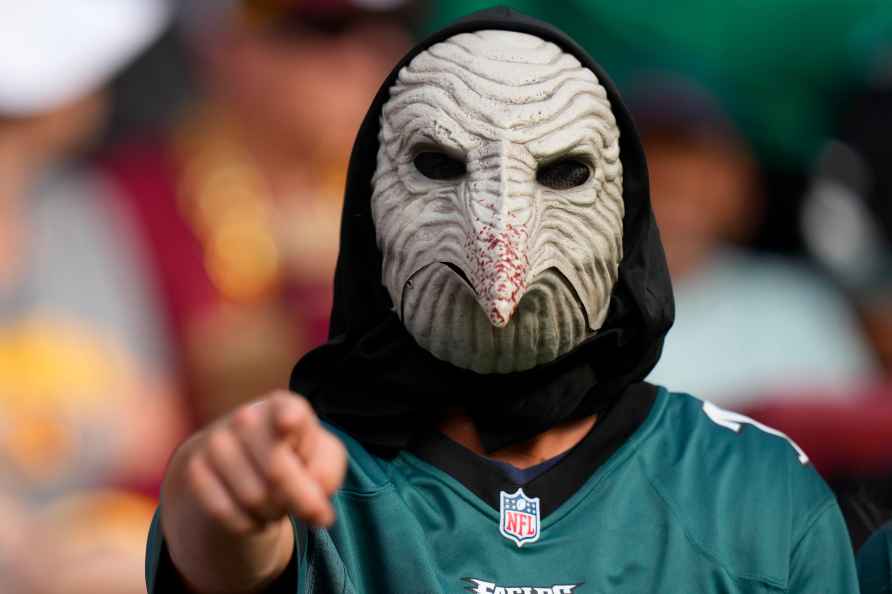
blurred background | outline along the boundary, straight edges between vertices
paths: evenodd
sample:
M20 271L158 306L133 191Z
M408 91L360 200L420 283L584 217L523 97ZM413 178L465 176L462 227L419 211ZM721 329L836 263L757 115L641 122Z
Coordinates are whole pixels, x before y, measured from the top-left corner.
M145 593L142 572L145 539L167 457L185 436L228 410L272 388L285 387L293 361L326 337L343 183L352 138L380 81L415 39L490 3L465 0L87 0L8 0L0 4L0 526L0 591L11 594ZM505 3L565 29L612 75L633 113L648 154L653 199L677 295L677 319L652 380L752 416L797 440L838 494L855 547L892 512L892 151L892 4L888 0L656 1L526 0Z

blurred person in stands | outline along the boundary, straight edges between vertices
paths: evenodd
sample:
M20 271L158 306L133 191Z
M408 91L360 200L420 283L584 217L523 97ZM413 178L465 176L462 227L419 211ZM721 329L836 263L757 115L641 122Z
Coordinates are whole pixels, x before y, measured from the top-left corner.
M648 157L653 202L676 293L676 321L667 338L662 358L648 380L670 387L684 387L720 405L741 408L774 389L791 386L840 386L862 377L871 370L871 362L847 303L816 276L794 262L747 250L746 243L758 225L763 206L760 194L758 166L747 144L712 96L685 79L657 73L630 87L630 102Z
M140 273L145 267L126 220L111 195L110 186L98 175L90 172L78 159L101 126L107 111L106 82L161 31L167 19L167 6L154 0L117 0L113 2L33 0L5 5L0 25L0 523L0 592L62 592L48 581L75 573L97 577L83 582L80 590L70 581L64 591L125 594L140 591L140 554L125 554L121 539L106 538L100 554L83 555L90 533L74 540L74 528L82 513L58 513L50 523L38 519L75 501L100 497L106 502L139 501L151 513L151 499L121 491L125 487L137 490L158 484L166 459L180 437L181 420L150 286ZM138 513L126 516L137 545L151 516ZM110 523L103 530L120 528L124 523Z
M194 45L205 94L172 129L145 135L115 149L105 165L138 219L165 297L170 327L179 345L179 365L188 384L195 423L202 425L253 395L286 386L294 359L326 339L339 225L340 201L352 139L379 82L410 42L406 27L412 8L403 2L334 0L267 2L248 0L241 2L193 2L186 24Z
M787 433L809 452L815 464L837 492L856 550L879 525L892 517L892 169L887 145L892 134L892 78L851 98L844 110L834 138L828 142L819 160L802 215L803 234L812 253L851 299L880 371L877 375L859 377L845 386L828 386L821 390L776 393L770 402L750 409L749 414Z
M889 594L892 590L892 522L889 522L875 533L871 537L860 550L857 557L857 564L860 590L862 594Z

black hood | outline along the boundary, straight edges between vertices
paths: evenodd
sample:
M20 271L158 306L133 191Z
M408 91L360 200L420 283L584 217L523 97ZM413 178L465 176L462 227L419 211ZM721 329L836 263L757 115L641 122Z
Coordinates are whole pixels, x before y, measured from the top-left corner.
M341 224L340 251L336 270L329 342L305 355L294 368L290 388L308 398L322 418L340 426L369 447L402 448L417 430L430 430L432 420L448 408L463 407L473 418L488 452L525 440L562 422L594 414L603 414L632 384L641 381L658 361L665 335L674 320L674 306L668 270L650 202L645 158L635 127L614 86L603 71L574 41L548 24L500 7L475 13L430 36L414 48L397 64L380 88L360 128L350 159ZM391 299L382 283L382 263L371 212L372 176L376 168L380 114L399 71L423 50L455 34L491 29L528 33L553 42L594 72L606 90L619 128L625 210L622 261L605 323L596 334L557 360L522 373L480 375L440 361L417 345L393 310Z

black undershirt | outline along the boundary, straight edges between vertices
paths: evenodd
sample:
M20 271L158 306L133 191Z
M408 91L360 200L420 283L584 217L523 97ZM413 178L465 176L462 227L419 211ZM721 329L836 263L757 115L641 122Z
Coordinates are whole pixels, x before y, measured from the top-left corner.
M501 491L512 492L522 487L527 496L540 498L540 514L543 519L576 493L592 475L645 421L656 398L657 388L645 382L630 385L609 411L601 415L591 431L556 463L528 482L521 484L516 483L504 472L493 472L493 462L475 453L440 433L435 432L415 437L408 449L411 453L453 477L494 509L499 510Z

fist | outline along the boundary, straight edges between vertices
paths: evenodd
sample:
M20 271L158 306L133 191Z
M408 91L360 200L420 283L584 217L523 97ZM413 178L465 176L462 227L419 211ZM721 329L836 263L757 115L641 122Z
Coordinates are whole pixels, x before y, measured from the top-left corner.
M343 481L347 462L345 448L335 436L323 428L307 401L297 395L283 391L241 407L197 434L178 451L170 465L180 470L184 493L213 521L232 533L242 535L261 531L290 514L312 525L323 526L333 523L334 512L329 499Z

